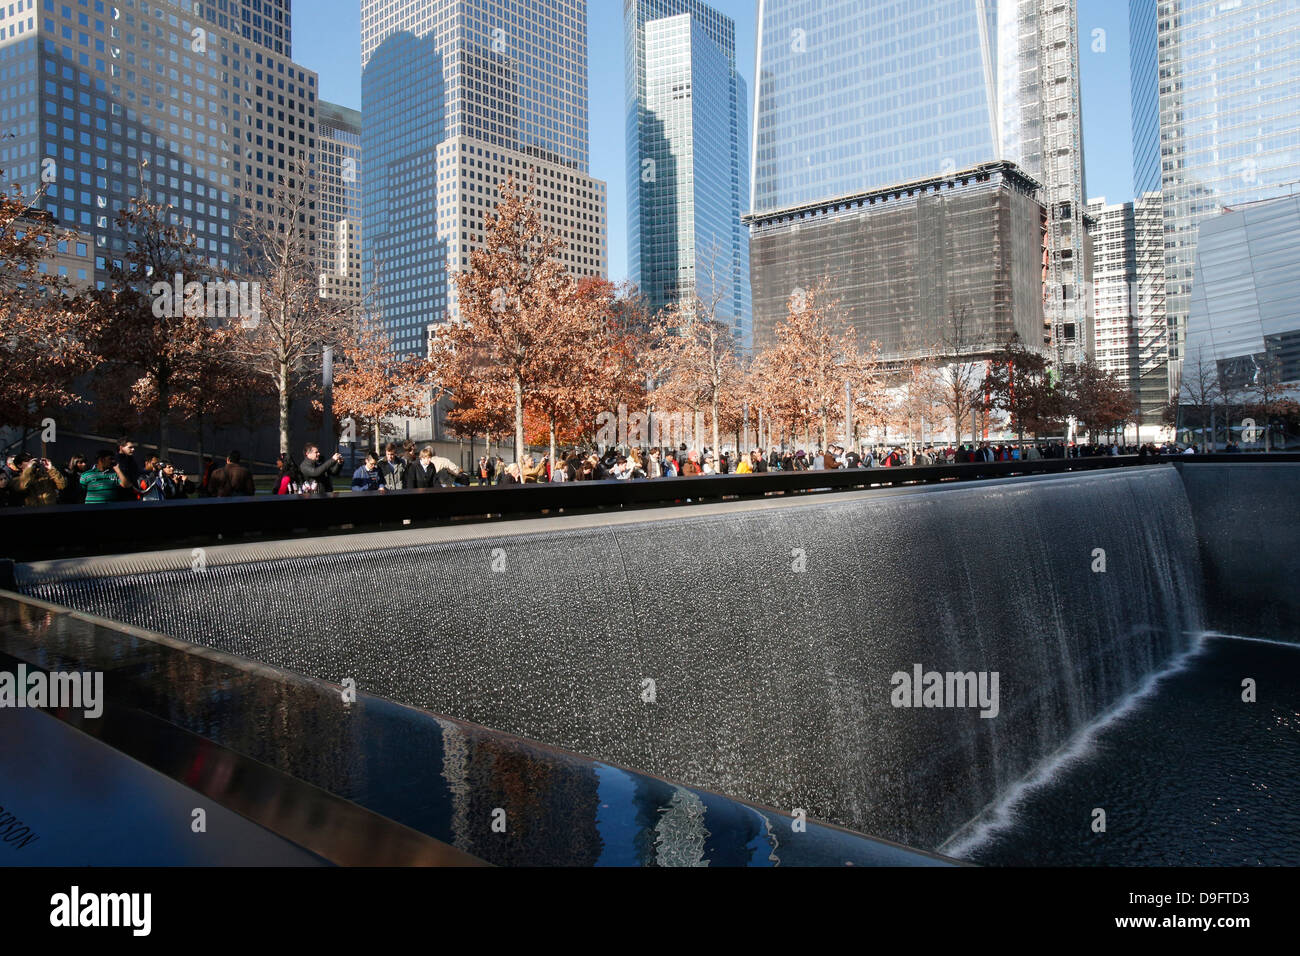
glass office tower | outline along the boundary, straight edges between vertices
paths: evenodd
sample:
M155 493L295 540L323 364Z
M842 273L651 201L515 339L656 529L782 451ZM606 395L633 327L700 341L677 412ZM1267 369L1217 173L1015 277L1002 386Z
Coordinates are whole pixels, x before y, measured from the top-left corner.
M344 299L354 304L361 304L360 249L361 200L360 194L361 156L361 115L359 111L321 100L318 113L319 140L317 202L317 228L320 244L320 293L322 297Z
M1090 274L1078 74L1078 26L1075 0L887 0L869 4L854 0L760 0L751 204L755 219L751 241L783 212L900 185L945 178L992 163L1011 162L1038 183L1037 198L1047 211L1047 253L1043 262L1042 305L1049 340L1059 361L1077 361L1091 350ZM760 338L779 317L755 306L755 329Z
M1163 407L1170 397L1168 321L1165 304L1165 266L1160 135L1160 92L1156 0L1130 0L1129 19L1131 111L1136 233L1138 237L1135 282L1132 293L1134 315L1138 316L1139 364L1138 384L1143 424L1161 424Z
M201 16L221 28L274 52L291 57L292 35L291 0L196 0L195 7Z
M1135 189L1140 193L1159 188L1163 205L1165 307L1169 330L1170 392L1178 391L1179 365L1185 357L1188 315L1193 293L1198 230L1202 222L1227 207L1289 195L1300 180L1300 72L1300 6L1292 0L1235 0L1231 4L1204 0L1132 0L1131 28Z
M129 249L128 235L116 225L117 214L143 187L153 199L173 205L178 225L193 233L199 253L214 266L237 266L242 255L237 234L241 218L267 213L278 182L301 163L315 174L318 157L316 73L197 17L187 6L160 0L122 0L111 13L88 15L80 5L17 0L0 7L0 168L29 191L46 184L43 208L61 225L91 237L95 282L106 282L114 260L120 261ZM195 29L208 30L201 50L194 47Z
M916 180L994 160L1001 154L997 86L992 68L997 58L997 4L918 2L861 3L857 0L760 0L751 212L762 213Z
M455 314L454 291L448 272L465 269L474 240L481 235L482 216L495 205L497 180L512 172L537 186L539 198L549 200L548 221L569 245L565 263L581 274L604 275L606 256L604 184L588 177L587 38L585 0L362 0L362 24L363 278L398 353L424 353L428 327Z
M1260 385L1300 395L1300 224L1300 196L1287 196L1277 199L1245 204L1204 220L1199 228L1190 305L1184 371L1189 386L1184 392L1184 402L1197 400L1195 384L1202 373L1215 377L1223 390L1240 395L1255 392L1258 400Z
M696 0L625 0L629 273L653 312L672 303L689 301L693 292L706 302L716 301L715 316L730 325L739 347L748 348L752 343L748 232L740 220L748 201L748 109L746 85L735 69L734 22Z

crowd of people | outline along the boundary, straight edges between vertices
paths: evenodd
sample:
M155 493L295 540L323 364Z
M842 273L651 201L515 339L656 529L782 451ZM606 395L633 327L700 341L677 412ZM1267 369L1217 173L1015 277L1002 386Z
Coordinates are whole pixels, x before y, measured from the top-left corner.
M556 461L525 454L519 463L505 463L501 457L480 456L472 481L482 484L500 484L648 478L854 468L918 466L1101 456L1174 454L1195 451L1167 444L1161 446L1101 445L1054 442L1015 444L970 443L953 446L865 446L859 450L833 444L808 451L801 449L752 449L748 454L726 451L716 454L708 448L698 452L682 445L677 449L609 449L603 453L573 449L557 455Z
M72 455L65 465L21 451L0 464L0 507L176 500L197 497L248 497L258 493L254 476L238 450L232 450L222 462L206 457L201 475L192 475L153 452L137 457L138 443L126 437L117 442L117 451L103 447L92 456ZM417 451L414 441L400 446L390 443L382 457L369 452L352 477L352 491L374 491L443 486L469 481L460 468L449 459L435 455L431 445ZM345 460L340 452L326 458L315 443L308 443L301 461L294 461L286 452L279 455L271 490L276 495L322 496L333 493Z
M754 449L747 453L679 448L568 450L552 458L524 454L518 461L506 463L501 456L482 455L469 473L427 445L388 443L382 454L368 453L351 476L351 492L366 493L467 485L649 479L709 475L854 468L922 466L1135 454L1141 457L1193 453L1196 449L1172 444L1106 445L1045 442L909 446L864 446L858 450L834 444L812 449ZM101 448L92 459L74 454L65 466L22 452L0 465L0 507L174 500L195 497L246 497L256 494L255 477L236 449L221 462L206 458L201 475L188 475L174 463L149 452L138 462L136 442L123 437L116 450ZM271 490L275 495L320 496L334 493L346 459L340 452L327 457L315 443L307 443L301 462L281 452Z

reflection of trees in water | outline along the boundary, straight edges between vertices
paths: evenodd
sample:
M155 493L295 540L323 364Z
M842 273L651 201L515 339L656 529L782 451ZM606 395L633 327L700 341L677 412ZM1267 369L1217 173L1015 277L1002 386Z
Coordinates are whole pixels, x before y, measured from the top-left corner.
M452 837L456 847L496 864L529 864L545 860L566 865L593 865L602 853L603 841L596 826L598 806L597 778L594 766L584 761L539 753L518 739L499 739L448 721L437 721L443 732L443 773L452 796ZM505 832L493 832L494 811L505 811Z
M240 792L279 826L298 833L313 833L312 804L290 789L270 786L250 794L240 772L244 756L390 816L406 817L418 828L450 840L456 847L492 863L594 865L606 847L597 825L601 812L597 764L478 728L364 699L344 708L334 688L251 667L244 669L210 657L208 651L150 639L15 600L0 600L0 649L41 668L103 670L107 705L121 717L132 711L150 715L203 738L171 755L179 780L215 797ZM658 780L633 776L631 807L616 807L606 814L634 813L635 830L625 846L642 865L676 866L707 865L711 836L737 851L756 836L775 846L770 830L746 808L736 820L722 808L711 831L705 827L706 804L695 792ZM364 858L373 833L361 830L320 835L333 848L351 858ZM409 764L422 753L438 754L438 734L442 747L431 768ZM493 810L505 810L505 832L492 832ZM445 781L450 801L441 805L436 776Z
M349 793L365 769L365 751L353 744L353 716L324 687L269 677L203 656L203 651L172 646L20 601L0 601L0 623L6 640L34 665L52 669L104 671L106 705L133 709L157 716L181 728L334 792Z
M666 807L660 808L660 818L655 827L656 865L664 867L707 866L709 862L705 858L705 842L710 833L703 827L706 808L700 797L683 788L676 787Z

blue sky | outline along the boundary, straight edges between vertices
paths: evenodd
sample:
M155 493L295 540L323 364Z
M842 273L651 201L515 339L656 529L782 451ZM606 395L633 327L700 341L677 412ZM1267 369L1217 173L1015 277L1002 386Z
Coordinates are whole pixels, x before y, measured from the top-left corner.
M1128 5L1126 0L1078 0L1086 176L1089 198L1105 197L1113 203L1132 199L1128 72ZM591 174L608 182L610 278L626 278L626 194L624 180L624 83L622 21L622 0L588 0ZM359 0L298 0L294 5L294 60L319 73L321 94L326 100L360 108ZM753 94L756 3L752 0L717 0L711 5L736 21L738 66Z

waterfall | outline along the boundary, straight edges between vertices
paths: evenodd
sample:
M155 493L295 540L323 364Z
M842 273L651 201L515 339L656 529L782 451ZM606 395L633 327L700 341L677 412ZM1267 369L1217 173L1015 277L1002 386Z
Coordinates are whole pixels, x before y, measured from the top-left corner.
M290 557L207 560L206 570L193 570L188 552L18 570L23 591L43 599L337 683L351 677L361 690L661 776L924 848L935 848L1088 723L1135 690L1204 627L1200 560L1188 497L1173 467L1154 467L705 506L574 521L548 518L504 530L490 525L292 543ZM959 694L997 688L996 714Z

